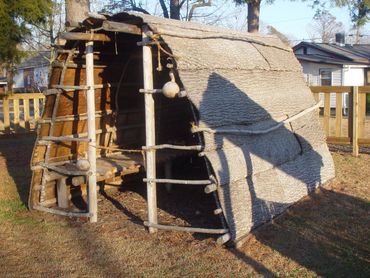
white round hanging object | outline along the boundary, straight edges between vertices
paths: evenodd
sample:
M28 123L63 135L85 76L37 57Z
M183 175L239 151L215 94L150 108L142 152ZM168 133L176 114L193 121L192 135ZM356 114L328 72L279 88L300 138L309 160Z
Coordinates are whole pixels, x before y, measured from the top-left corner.
M170 82L165 83L162 89L163 95L169 98L174 98L179 94L180 90L180 89L177 83L172 81L168 81Z

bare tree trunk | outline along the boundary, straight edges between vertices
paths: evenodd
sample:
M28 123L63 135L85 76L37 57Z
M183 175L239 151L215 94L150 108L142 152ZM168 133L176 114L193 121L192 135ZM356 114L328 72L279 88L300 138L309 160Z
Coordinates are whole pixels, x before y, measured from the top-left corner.
M9 62L5 64L6 71L7 89L7 93L12 93L13 89L14 81L14 77L15 69L14 64L13 64Z
M66 29L68 29L68 26L74 25L77 23L81 22L87 17L87 13L90 12L90 4L89 0L65 0L66 18L65 23L66 21Z
M165 0L159 0L163 13L163 15L165 18L169 18L169 15L167 7L164 1Z
M359 44L360 43L360 39L361 25L360 27L357 23L356 28L355 43L355 44Z
M260 6L260 0L252 0L252 1L248 3L248 32L255 33L257 33L259 30L259 26Z
M181 5L180 0L171 0L170 3L170 17L171 19L175 19L180 20L180 13Z

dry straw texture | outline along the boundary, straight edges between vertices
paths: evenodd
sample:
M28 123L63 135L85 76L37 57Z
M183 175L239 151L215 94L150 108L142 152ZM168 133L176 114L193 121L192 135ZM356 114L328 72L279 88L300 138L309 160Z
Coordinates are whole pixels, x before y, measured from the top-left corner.
M189 99L199 112L199 126L213 128L265 129L274 125L280 120L294 115L312 106L314 101L310 91L304 82L300 66L292 51L281 42L278 38L233 31L191 23L166 20L148 16L140 15L144 22L148 23L155 33L159 33L176 58L180 79L187 91ZM283 127L263 135L254 135L216 134L204 133L205 153L211 165L218 182L218 195L234 240L238 239L250 232L252 228L269 220L314 189L334 176L334 166L318 118L316 110Z

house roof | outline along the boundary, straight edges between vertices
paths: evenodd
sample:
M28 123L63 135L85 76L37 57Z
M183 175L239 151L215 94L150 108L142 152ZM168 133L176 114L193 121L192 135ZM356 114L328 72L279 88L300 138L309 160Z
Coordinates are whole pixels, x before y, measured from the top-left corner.
M50 51L39 51L41 52L36 52L34 56L25 60L20 64L17 67L17 69L33 68L40 67L48 66L50 62L49 63L50 56L51 58Z
M307 54L309 55L301 54L295 54L298 60L301 60L310 62L327 64L342 65L364 65L364 63L357 62L353 62L345 59L335 58L330 57L322 55L314 54Z
M349 64L366 65L370 65L370 45L368 44L343 45L323 43L318 43L302 42L292 48L295 52L302 47L309 47L314 48L324 53L322 54L295 54L299 60L303 60L321 63L336 64Z

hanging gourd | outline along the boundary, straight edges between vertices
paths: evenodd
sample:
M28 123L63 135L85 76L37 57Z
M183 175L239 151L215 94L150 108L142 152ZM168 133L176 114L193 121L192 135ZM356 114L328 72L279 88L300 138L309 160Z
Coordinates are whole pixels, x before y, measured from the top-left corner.
M170 81L164 84L163 88L162 89L163 94L168 98L175 98L180 92L180 88L176 82L175 81L175 77L173 71L171 70L169 74L170 78Z

